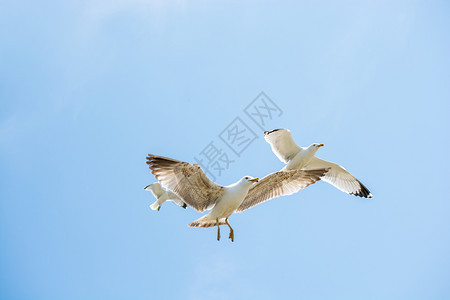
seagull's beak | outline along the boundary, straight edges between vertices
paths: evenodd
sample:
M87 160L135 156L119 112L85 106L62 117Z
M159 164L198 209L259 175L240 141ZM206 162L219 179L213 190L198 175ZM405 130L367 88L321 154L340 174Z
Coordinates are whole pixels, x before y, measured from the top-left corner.
M254 179L249 179L250 182L254 183L259 181L259 178L252 178Z
M322 144L319 144L318 147L323 147L324 146L323 142Z

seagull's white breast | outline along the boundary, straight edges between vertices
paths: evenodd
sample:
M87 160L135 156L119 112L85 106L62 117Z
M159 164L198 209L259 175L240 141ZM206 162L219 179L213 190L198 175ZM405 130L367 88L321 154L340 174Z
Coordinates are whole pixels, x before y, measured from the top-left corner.
M215 218L224 218L229 216L240 206L247 194L250 187L250 185L240 184L236 184L229 186L225 187L225 191L222 200L218 201L211 212L211 216Z

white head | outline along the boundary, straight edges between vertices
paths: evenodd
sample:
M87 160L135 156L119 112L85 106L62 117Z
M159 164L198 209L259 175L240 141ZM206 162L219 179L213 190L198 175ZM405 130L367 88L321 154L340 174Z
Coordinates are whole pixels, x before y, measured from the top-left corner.
M312 143L309 147L308 146L306 150L311 151L313 151L314 154L319 148L324 146L324 144L313 143L313 145Z
M251 186L253 184L257 182L258 182L259 178L250 176L244 176L239 182L239 184L243 184Z

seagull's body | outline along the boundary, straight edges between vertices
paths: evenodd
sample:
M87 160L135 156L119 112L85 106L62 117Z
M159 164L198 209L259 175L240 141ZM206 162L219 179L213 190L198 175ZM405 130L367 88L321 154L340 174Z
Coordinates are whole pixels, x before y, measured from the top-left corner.
M253 182L249 182L247 176L237 182L228 186L225 186L223 195L219 202L217 201L210 213L195 221L188 225L191 226L207 227L209 221L215 223L217 219L220 222L222 222L227 218L241 205L249 190Z
M285 195L289 195L298 191L317 181L326 173L327 169L310 170L306 171L300 170L277 172L267 175L258 183L258 178L253 178L249 176L245 176L237 182L228 186L219 185L210 180L198 165L179 161L164 157L148 154L147 163L155 176L162 186L173 192L188 205L200 212L211 209L211 212L188 225L192 227L205 227L218 226L218 239L220 239L220 225L228 224L230 231L230 238L234 241L234 232L227 220L233 212L240 212L270 199Z
M234 240L233 230L228 222L228 218L242 203L247 195L250 188L254 182L257 182L258 178L250 179L250 176L246 176L237 182L228 186L224 186L222 198L218 200L211 210L211 212L200 218L190 223L188 226L193 227L207 227L218 226L218 241L220 238L220 230L219 225L227 224L230 229L230 238Z
M290 131L287 129L277 129L269 131L265 131L264 134L265 139L271 146L273 152L280 160L287 165L281 171L296 170L307 170L321 168L328 168L329 170L321 179L331 184L345 193L367 198L372 198L373 196L367 188L358 180L354 177L343 167L337 164L323 160L314 156L319 148L323 146L323 144L313 144L308 147L301 147L296 144L292 138Z
M152 184L145 187L143 188L146 190L150 190L154 196L157 200L152 204L151 203L150 208L153 210L160 210L162 204L167 201L171 201L180 206L184 208L188 207L187 206L177 195L170 191L167 191L162 188L159 182L157 182Z

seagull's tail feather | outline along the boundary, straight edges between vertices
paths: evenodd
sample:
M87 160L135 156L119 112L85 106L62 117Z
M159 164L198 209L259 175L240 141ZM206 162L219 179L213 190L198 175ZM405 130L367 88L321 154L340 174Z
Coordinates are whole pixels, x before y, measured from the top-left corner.
M217 220L213 219L208 215L206 215L196 220L189 224L187 225L190 227L205 227L203 228L217 226ZM223 219L219 219L219 225L225 225L225 218L221 218Z

